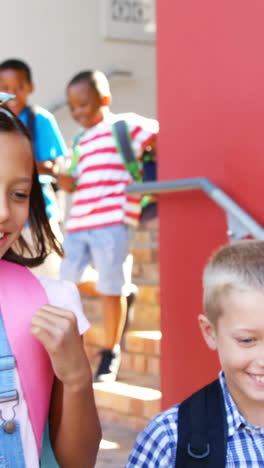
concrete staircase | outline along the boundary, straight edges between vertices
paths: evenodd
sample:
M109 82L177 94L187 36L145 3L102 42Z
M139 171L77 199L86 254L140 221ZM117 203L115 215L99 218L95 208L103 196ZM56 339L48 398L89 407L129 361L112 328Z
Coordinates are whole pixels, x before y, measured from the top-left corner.
M129 325L123 339L122 350L122 362L118 381L110 383L94 383L94 389L97 403L102 421L122 424L133 429L140 430L145 426L149 419L160 411L161 394L159 390L159 363L161 335L159 325L160 314L159 297L158 244L158 222L155 220L138 229L133 246L134 265L133 270L133 281L139 288L139 294L134 309L133 319ZM91 329L85 334L84 340L86 349L93 367L96 368L98 361L98 345L102 344L103 336L101 305L100 299L83 294L82 298L85 312L92 325Z

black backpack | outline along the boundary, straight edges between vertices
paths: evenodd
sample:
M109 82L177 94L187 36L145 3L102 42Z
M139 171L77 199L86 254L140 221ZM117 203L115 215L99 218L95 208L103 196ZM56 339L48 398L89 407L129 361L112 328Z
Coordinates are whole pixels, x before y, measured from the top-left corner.
M218 379L206 386L183 401L179 407L178 420L178 438L175 468L225 468L226 464L227 442L227 429L226 414L223 396L219 380Z

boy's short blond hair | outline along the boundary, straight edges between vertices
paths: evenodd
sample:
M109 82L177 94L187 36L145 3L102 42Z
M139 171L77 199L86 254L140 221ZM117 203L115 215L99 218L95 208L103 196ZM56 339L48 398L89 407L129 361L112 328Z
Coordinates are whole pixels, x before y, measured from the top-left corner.
M254 240L241 240L227 245L216 251L212 256L204 270L203 279L203 300L204 312L212 324L216 325L219 317L222 311L222 300L225 295L232 291L242 291L252 289L264 291L264 241Z

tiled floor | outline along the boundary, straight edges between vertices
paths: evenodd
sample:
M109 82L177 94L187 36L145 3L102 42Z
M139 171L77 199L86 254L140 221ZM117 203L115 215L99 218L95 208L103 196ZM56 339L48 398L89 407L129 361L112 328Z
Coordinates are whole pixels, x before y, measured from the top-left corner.
M137 433L127 428L114 424L103 424L103 439L101 443L96 465L96 468L124 468L129 454L134 444L136 437Z

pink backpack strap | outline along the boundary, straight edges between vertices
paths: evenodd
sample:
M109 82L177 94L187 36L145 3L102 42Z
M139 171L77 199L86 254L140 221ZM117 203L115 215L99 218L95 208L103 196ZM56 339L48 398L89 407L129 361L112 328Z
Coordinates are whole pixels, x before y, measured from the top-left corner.
M49 357L44 348L30 333L31 321L33 316L37 309L43 305L49 303L45 290L35 276L28 270L24 267L2 260L0 260L0 308L5 326L7 335L12 352L16 358L16 362L22 386L38 448L39 454L41 450L42 439L50 405L50 398L53 380L53 372Z

